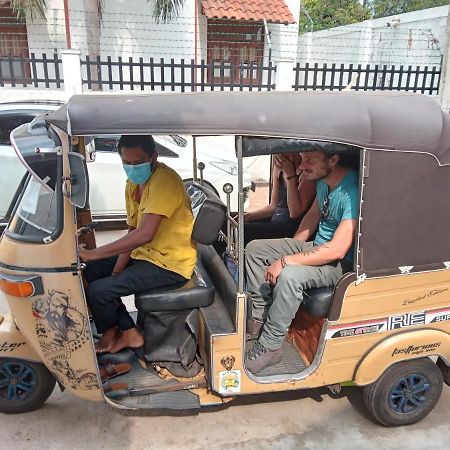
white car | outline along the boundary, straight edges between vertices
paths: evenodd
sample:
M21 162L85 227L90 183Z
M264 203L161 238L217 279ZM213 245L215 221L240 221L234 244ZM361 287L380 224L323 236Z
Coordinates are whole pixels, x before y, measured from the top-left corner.
M97 220L120 219L124 217L125 211L124 189L126 177L116 147L118 136L96 136L95 140L96 152L96 162L87 164L90 177L90 203L93 216ZM25 172L25 168L17 157L9 141L9 133L19 125L29 122L40 113L57 109L63 103L52 101L0 103L0 223L7 223L9 210L15 204L14 197ZM226 203L226 195L223 191L223 184L230 183L234 188L231 197L231 211L237 211L237 161L234 151L234 138L199 137L197 141L197 162L204 164L203 177L204 183L213 187ZM192 151L193 141L192 136L155 136L159 153L159 160L177 171L183 180L192 179L193 173ZM251 178L248 173L244 173L244 184L246 195L253 186Z

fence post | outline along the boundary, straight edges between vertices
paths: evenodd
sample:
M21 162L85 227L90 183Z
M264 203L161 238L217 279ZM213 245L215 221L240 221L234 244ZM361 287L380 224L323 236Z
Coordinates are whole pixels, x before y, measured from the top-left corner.
M295 80L295 71L294 73L295 60L288 58L283 59L278 59L273 62L276 68L275 77L276 90L285 91L291 91L293 90L292 86Z
M77 94L82 94L82 80L81 69L80 54L81 54L79 50L73 50L65 49L60 51L63 69L64 83L64 87L67 98Z

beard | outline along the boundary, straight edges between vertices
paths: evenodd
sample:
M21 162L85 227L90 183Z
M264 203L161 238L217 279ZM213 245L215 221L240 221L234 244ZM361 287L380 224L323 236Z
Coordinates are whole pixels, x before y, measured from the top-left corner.
M312 181L319 180L326 178L331 172L330 168L327 167L322 170L314 171L310 169L303 170L304 176L308 181Z

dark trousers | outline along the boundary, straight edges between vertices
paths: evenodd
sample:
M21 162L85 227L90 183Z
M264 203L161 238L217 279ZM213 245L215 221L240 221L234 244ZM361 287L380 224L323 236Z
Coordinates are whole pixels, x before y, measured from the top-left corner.
M103 333L109 329L118 326L121 332L135 327L135 323L127 311L125 306L120 298L147 290L178 284L187 280L181 275L164 269L152 263L146 261L130 259L126 268L118 274L113 276L111 274L118 257L112 257L87 263L84 273L85 279L89 284L86 290L86 298L91 310L94 322L99 333Z
M292 237L298 229L300 223L300 219L293 219L287 222L281 222L273 221L270 219L261 219L257 221L251 221L245 224L244 229L244 247L253 240L260 239L271 239L288 237Z

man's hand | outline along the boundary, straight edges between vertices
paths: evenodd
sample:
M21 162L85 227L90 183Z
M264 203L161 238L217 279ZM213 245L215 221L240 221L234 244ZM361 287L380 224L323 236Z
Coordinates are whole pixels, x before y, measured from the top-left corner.
M282 270L281 259L279 259L273 263L266 269L265 276L265 280L269 282L270 284L275 285L280 274Z
M93 260L91 253L93 251L89 250L85 249L85 248L80 246L78 249L78 253L80 258L83 262L88 262Z

